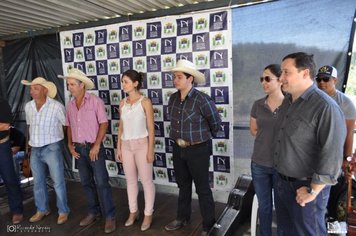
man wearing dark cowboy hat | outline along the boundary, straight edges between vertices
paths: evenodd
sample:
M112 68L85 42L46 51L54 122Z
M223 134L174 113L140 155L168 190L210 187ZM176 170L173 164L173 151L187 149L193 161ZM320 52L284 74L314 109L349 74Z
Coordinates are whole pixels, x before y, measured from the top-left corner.
M30 93L33 100L27 103L25 107L26 117L26 122L28 126L29 134L29 144L31 147L31 168L34 179L34 196L37 213L28 220L32 223L37 222L41 220L50 213L48 198L49 200L46 182L46 169L48 168L51 177L54 183L54 187L56 194L59 217L56 224L62 224L66 222L70 211L67 202L67 194L64 176L64 169L63 156L62 152L64 135L63 128L65 124L65 110L63 105L59 102L53 99L56 95L57 89L54 83L46 80L41 77L37 77L31 82L24 80L21 81L22 84L30 86Z
M112 196L112 192L106 167L105 158L105 152L102 142L105 136L108 125L108 122L103 101L98 97L85 91L94 88L94 84L80 69L72 68L67 76L58 76L66 80L69 91L74 98L67 104L66 124L68 127L67 132L69 149L72 155L76 160L78 167L81 183L86 195L88 203L88 213L86 217L80 221L80 226L86 226L95 221L100 212L100 204L102 207L102 212L105 217L105 233L111 233L116 229L115 214L115 209Z
M209 183L209 163L211 151L211 138L218 132L221 123L221 119L213 100L207 95L193 87L194 82L201 84L205 82L204 74L197 70L195 65L191 62L187 60L179 60L176 67L172 70L174 74L174 85L179 90L170 96L168 106L171 122L170 138L176 141L173 147L173 162L176 180L179 188L178 206L176 219L164 227L168 231L177 230L190 222L191 211L192 181L194 181L199 200L200 210L203 220L203 230L202 235L206 235L215 222L215 209L213 197Z

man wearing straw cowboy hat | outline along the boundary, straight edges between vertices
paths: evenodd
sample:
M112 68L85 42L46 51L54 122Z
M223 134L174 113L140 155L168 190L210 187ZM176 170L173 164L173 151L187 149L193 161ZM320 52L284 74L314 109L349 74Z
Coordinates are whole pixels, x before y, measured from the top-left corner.
M61 103L53 99L56 95L57 89L54 83L46 80L41 77L37 77L32 82L25 80L20 81L22 84L30 86L30 94L33 100L27 103L25 107L26 117L26 122L28 126L29 140L28 145L32 146L30 159L32 174L34 178L34 197L37 210L36 214L29 219L30 222L37 222L41 220L50 213L48 198L48 194L46 182L46 168L48 168L50 175L54 183L54 187L56 194L58 211L59 216L57 220L57 224L62 224L66 222L70 211L67 202L67 195L64 177L64 169L63 156L62 152L64 135L63 128L65 124L65 108Z
M90 224L95 221L100 214L100 205L105 219L105 233L111 233L116 229L115 214L115 209L112 196L112 191L109 182L109 178L105 162L105 153L102 142L105 136L108 125L108 122L103 101L98 97L85 91L94 88L94 84L80 69L72 68L67 76L57 76L66 80L68 89L71 94L74 98L68 103L67 107L66 124L68 127L67 132L69 149L72 155L76 160L79 172L81 183L84 189L88 204L88 215L80 221L80 226L85 226Z
M173 147L173 162L176 180L179 188L178 206L176 219L164 227L168 231L176 230L189 223L191 214L192 180L194 182L198 196L201 215L203 219L203 230L202 235L206 235L215 222L215 209L213 197L209 183L209 168L211 149L211 138L220 130L221 119L213 100L207 95L199 91L192 86L194 82L200 84L205 82L204 74L197 70L195 65L191 62L187 60L179 60L176 67L172 71L174 74L174 84L178 91L172 94L169 100L168 107L171 123L170 138L176 141Z

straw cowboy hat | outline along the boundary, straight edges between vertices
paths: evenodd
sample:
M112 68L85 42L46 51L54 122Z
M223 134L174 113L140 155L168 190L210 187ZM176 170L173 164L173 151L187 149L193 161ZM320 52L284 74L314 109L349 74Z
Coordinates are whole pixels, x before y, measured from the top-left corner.
M94 88L95 87L93 81L86 76L82 71L76 68L72 68L71 70L70 68L68 75L64 76L62 75L58 75L58 78L62 78L65 79L71 78L76 79L84 83L86 90L89 90Z
M177 72L176 71L187 73L193 76L194 77L194 81L198 84L202 84L205 83L205 78L204 74L197 70L195 64L187 60L186 60L183 59L178 61L176 67L172 69L173 72Z
M21 83L25 85L41 85L46 88L47 88L48 91L47 96L51 97L49 98L54 98L56 96L57 92L57 90L56 85L52 82L48 81L45 79L41 77L38 77L34 79L33 78L32 82L25 80L21 80Z

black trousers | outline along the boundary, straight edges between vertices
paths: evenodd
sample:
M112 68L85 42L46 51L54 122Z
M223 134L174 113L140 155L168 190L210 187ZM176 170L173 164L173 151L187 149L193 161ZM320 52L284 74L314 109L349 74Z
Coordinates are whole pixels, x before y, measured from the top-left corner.
M175 176L179 189L177 216L177 220L190 220L191 212L192 185L192 181L194 181L199 200L200 212L203 219L203 230L207 231L215 224L215 206L213 197L209 182L209 162L211 150L210 141L206 142L184 148L179 147L176 143L173 147L173 163L175 172Z

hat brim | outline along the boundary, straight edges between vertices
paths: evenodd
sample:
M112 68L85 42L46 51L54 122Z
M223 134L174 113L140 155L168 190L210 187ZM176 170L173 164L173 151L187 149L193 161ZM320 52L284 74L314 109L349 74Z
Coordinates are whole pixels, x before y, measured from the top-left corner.
M176 67L171 70L173 72L182 72L187 73L193 76L194 77L194 81L198 84L204 84L205 82L205 77L203 73L197 70L191 68L183 67Z
M323 77L332 78L333 76L329 74L322 73L318 73L316 77L322 76Z
M72 79L76 79L82 82L83 83L84 83L86 90L90 90L94 88L95 86L92 80L85 76L83 76L75 74L70 74L66 76L62 75L59 75L56 77L60 78L64 79L64 80L72 78Z
M47 88L48 91L47 96L49 96L51 98L55 98L56 94L57 94L57 90L56 85L52 82L48 81L44 83L35 83L25 80L21 80L21 83L25 85L41 85L46 88Z

